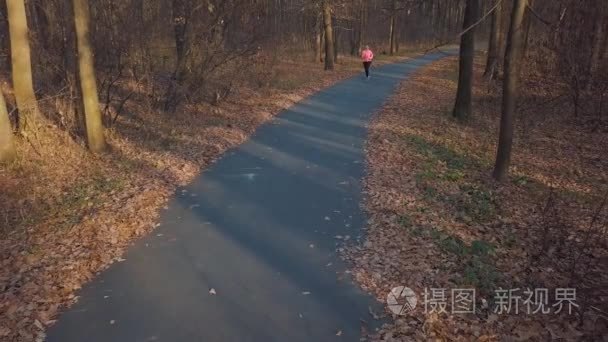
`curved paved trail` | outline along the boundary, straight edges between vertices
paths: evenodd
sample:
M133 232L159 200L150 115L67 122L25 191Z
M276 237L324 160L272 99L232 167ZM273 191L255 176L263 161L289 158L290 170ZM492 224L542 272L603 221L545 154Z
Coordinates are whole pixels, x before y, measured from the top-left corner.
M372 78L366 82L361 75L337 84L298 103L258 130L248 142L228 152L185 189L179 189L161 219L161 226L128 250L124 262L116 263L81 291L79 302L62 315L49 332L48 341L66 342L179 341L291 341L358 341L363 321L373 324L369 306L381 313L382 305L359 289L344 273L346 268L336 255L337 235L358 238L364 225L364 215L360 209L361 195L360 181L364 174L364 147L367 121L391 94L398 83L416 69L445 55L439 53L372 69Z

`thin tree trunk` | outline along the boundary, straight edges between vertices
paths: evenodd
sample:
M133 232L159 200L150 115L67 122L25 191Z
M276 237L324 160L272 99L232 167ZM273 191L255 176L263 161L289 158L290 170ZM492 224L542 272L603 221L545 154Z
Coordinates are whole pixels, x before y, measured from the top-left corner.
M339 43L341 35L339 30L338 30L334 28L333 33L334 31L334 63L337 64L338 64L339 51Z
M398 49L399 31L399 20L398 13L396 13L394 17L394 26L392 42L393 44L393 52L394 54L398 53Z
M23 0L7 0L7 8L9 25L11 49L12 73L13 84L17 105L20 115L20 122L19 127L22 131L27 129L30 120L38 116L39 110L34 91L33 84L31 61L30 49L25 5Z
M461 121L465 121L470 117L472 109L472 94L473 72L475 45L475 27L466 33L461 37L459 65L459 79L455 105L453 111L453 116ZM467 0L466 4L463 27L467 29L476 22L478 16L479 4L478 0Z
M70 127L76 131L78 135L83 135L86 127L82 105L81 101L77 101L80 97L80 86L77 76L77 63L76 59L77 51L75 33L71 26L74 20L73 6L69 3L61 2L61 14L63 49L63 61L64 77L67 83L68 101L68 106L67 113L73 121L75 127Z
M103 132L103 128L98 96L93 53L89 38L90 13L87 0L73 0L79 64L79 73L86 127L88 147L93 152L100 152L106 149L106 144Z
M392 0L391 2L391 6L390 10L391 10L389 33L389 51L390 55L394 55L395 51L395 37L396 33L397 9L397 0Z
M321 46L322 40L322 26L323 28L322 21L323 23L322 18L321 16L317 16L315 26L315 53L313 59L313 61L320 61L322 58L322 44Z
M523 34L523 45L522 52L523 56L527 55L529 40L530 33L532 22L532 18L528 11L524 11L523 24L524 29ZM534 0L529 0L527 1L528 5L532 6L534 2Z
M42 4L48 4L45 2L41 2L34 5L33 10L35 16L36 26L36 33L40 44L45 51L51 51L53 39L55 35L53 31L54 28L49 21L47 14L43 8L42 9ZM50 1L48 3L50 6Z
M351 24L351 30L349 35L350 45L350 54L351 56L355 56L357 55L358 47L358 41L359 31L357 27L356 28L354 24Z
M484 73L484 77L491 79L495 77L498 70L500 45L501 17L501 8L500 4L492 13L491 22L491 30L488 48L488 54Z
M607 56L606 51L607 53L608 47L608 36L607 38L604 30L604 40L602 44L601 43L599 58L600 61L604 60Z
M186 8L184 0L172 0L172 11L173 25L174 35L176 47L176 52L178 64L184 58L185 52L185 39L187 23L186 16Z
M366 1L364 0L360 0L360 13L359 28L359 32L357 44L357 54L361 52L363 47L365 36L365 32L366 10Z
M325 38L325 70L334 70L334 58L335 50L334 52L333 33L331 12L331 8L330 4L328 0L323 0L323 10Z
M599 14L595 24L595 31L591 57L590 62L590 73L592 80L600 66L601 58L602 47L605 43L605 34L604 29L606 16L604 15L606 6L603 2L598 9ZM589 82L589 86L591 86L593 82Z
M181 89L185 75L187 52L187 33L189 17L185 0L173 0L171 3L172 8L173 30L176 49L176 62L174 67L173 76L166 93L165 98L164 111L174 112L176 110L182 96Z
M9 117L5 101L2 92L0 92L0 163L10 162L16 157L16 153L15 148L13 141L13 134Z
M509 6L502 2L499 6L501 10L499 14L500 20L500 26L498 32L498 55L499 61L498 65L499 69L503 67L504 62L503 60L505 53L505 47L506 41L505 37L508 29L508 21L510 17Z
M318 59L320 63L324 62L324 56L323 58L325 51L325 38L324 27L322 27L321 32L321 39L319 52Z
M524 16L527 4L527 0L515 0L514 6L512 11L510 27L508 35L505 57L505 75L503 83L503 96L499 138L495 165L493 173L493 177L502 182L507 176L510 163L514 126L514 114L519 93L519 81L521 65L523 56L524 34Z
M395 52L395 32L396 18L394 12L392 16L391 14L390 22L389 35L389 52L392 56Z
M443 27L441 39L443 41L445 41L448 36L449 38L450 30L450 25L449 12L450 14L449 8L449 4L446 0L442 11L442 25Z

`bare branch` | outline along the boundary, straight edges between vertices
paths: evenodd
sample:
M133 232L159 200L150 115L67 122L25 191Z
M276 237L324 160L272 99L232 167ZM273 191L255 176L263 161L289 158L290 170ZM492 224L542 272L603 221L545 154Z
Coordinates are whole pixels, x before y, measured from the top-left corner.
M446 41L443 42L437 45L432 48L425 51L424 54L426 54L441 47L449 44L452 43L474 28L480 24L490 15L495 11L502 2L504 0L497 0L496 4L483 16L476 22L466 29L458 34L457 36L450 40Z
M541 22L546 25L550 27L555 26L551 22L545 19L537 12L532 8L530 4L528 4L527 7L528 10Z

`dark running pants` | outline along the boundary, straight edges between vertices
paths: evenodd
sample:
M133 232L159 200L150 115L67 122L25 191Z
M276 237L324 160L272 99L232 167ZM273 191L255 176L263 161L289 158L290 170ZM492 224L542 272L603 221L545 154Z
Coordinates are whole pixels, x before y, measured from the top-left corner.
M370 67L372 63L373 62L363 62L364 67L366 75L366 77L369 77L369 73Z

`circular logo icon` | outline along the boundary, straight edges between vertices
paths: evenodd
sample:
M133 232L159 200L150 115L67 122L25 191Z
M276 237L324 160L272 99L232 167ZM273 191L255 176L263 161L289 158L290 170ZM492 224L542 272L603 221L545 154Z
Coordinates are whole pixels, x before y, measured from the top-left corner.
M386 301L390 311L397 315L404 315L409 312L415 309L417 302L417 297L413 290L408 287L403 286L399 286L394 288L388 293Z

